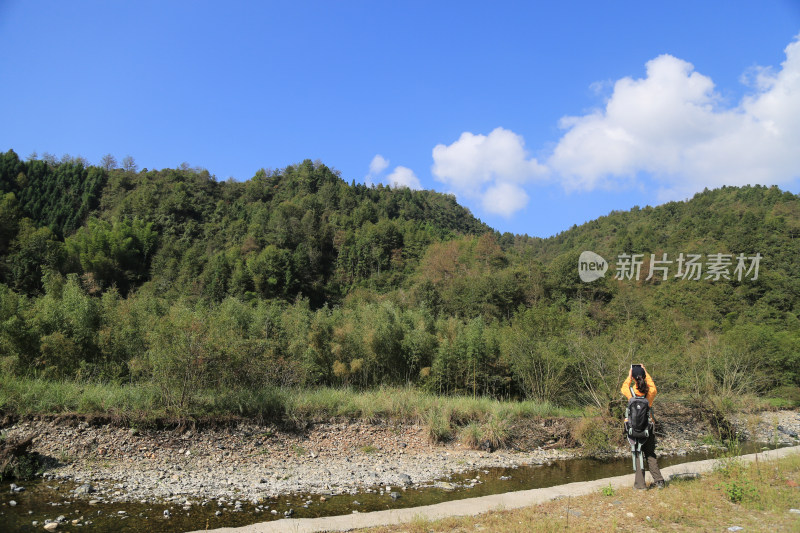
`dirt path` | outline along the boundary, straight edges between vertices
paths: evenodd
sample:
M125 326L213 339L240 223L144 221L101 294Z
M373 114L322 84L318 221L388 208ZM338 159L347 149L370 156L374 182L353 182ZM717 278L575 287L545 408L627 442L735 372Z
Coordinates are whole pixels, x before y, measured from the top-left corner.
M561 497L586 495L598 491L604 487L622 488L630 486L632 482L632 474L545 488L513 492L447 502L421 507L309 519L284 519L277 521L261 523L237 528L223 528L212 530L218 533L308 533L326 531L348 531L354 529L407 523L419 518L433 520L455 516L472 516L495 510L519 508L538 504ZM668 480L671 475L682 473L701 473L711 471L718 460L710 459L662 468L662 473ZM742 456L742 461L751 462L757 458L761 461L774 460L794 454L800 453L800 446L795 446Z

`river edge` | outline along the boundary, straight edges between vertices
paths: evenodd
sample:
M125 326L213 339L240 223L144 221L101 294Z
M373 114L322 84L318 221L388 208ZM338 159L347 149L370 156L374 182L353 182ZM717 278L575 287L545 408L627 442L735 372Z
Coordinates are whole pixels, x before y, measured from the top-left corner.
M433 521L451 517L468 517L496 511L506 511L534 506L555 500L583 496L607 489L616 490L630 486L630 474L541 488L496 494L474 498L450 501L419 507L305 519L288 519L250 524L245 526L216 528L211 530L217 533L307 533L343 531L367 531L374 527L399 525L420 520ZM666 479L690 479L715 469L718 462L715 458L669 466L661 470ZM745 464L755 461L775 461L800 453L800 445L738 456L738 460ZM632 519L641 518L626 510L621 500L608 504L612 508L617 505ZM578 517L584 516L578 510L570 511L568 505L566 514ZM636 508L636 513L641 512L641 508ZM743 529L733 527L728 530Z
M34 436L31 451L41 455L48 465L44 478L75 483L73 498L98 503L140 502L176 504L189 507L214 500L232 505L237 501L255 504L268 498L293 494L333 495L366 492L388 492L429 486L451 475L488 468L508 468L542 464L586 455L576 436L579 419L548 418L519 421L510 429L510 447L491 452L469 449L455 441L442 444L430 444L423 425L393 421L328 421L290 429L272 425L256 425L241 421L225 427L160 429L141 429L118 426L89 418L75 416L54 418L36 417L7 423L2 432L8 440ZM713 431L707 418L678 404L659 409L659 455L682 455L711 448L708 437ZM800 414L795 410L736 415L728 421L742 438L780 445L800 444ZM625 456L630 450L620 445L607 456Z

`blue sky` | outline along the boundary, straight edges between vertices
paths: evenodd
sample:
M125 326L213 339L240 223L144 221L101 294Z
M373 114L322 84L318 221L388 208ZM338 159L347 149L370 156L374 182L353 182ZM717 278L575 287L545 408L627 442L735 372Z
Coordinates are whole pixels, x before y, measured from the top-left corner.
M79 156L97 164L104 154L134 157L140 168L178 167L183 162L206 168L219 179L249 180L259 168L281 168L305 159L320 160L350 181L411 186L452 193L477 216L497 230L546 237L610 212L686 198L705 187L763 183L800 193L800 2L795 0L746 1L400 2L356 1L303 2L73 1L0 0L0 150L13 149L24 158L32 153Z

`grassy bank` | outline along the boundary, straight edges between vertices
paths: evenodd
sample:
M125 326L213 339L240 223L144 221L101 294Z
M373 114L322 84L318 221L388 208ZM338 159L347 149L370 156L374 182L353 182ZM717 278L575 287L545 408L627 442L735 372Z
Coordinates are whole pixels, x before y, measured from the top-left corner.
M800 457L796 455L778 461L745 465L735 459L721 460L716 471L695 480L672 481L666 490L635 491L631 488L614 490L609 487L595 494L559 500L518 510L492 512L474 517L446 519L432 522L421 519L407 525L359 530L365 533L413 533L489 531L502 533L571 531L578 532L613 531L725 531L737 525L745 531L800 531L800 515L789 510L800 509Z
M441 431L473 421L484 422L492 420L512 421L524 417L578 417L584 412L579 409L570 409L531 401L505 402L483 397L436 396L411 387L384 387L368 391L326 387L311 389L269 387L255 391L242 389L203 392L195 395L191 406L181 407L165 403L159 389L149 384L128 385L53 381L5 376L0 387L0 410L21 416L73 414L91 416L108 416L130 421L145 422L161 419L197 419L211 417L245 417L260 422L287 422L302 423L339 417L364 420L386 419L419 422L440 427Z

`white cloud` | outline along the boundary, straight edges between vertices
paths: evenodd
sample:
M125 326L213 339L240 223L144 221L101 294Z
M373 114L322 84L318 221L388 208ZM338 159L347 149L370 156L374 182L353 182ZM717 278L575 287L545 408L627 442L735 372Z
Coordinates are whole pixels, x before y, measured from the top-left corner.
M412 170L403 166L398 166L387 176L380 176L389 167L389 160L385 158L381 155L377 153L373 158L369 166L369 172L365 178L366 185L373 185L377 183L383 183L392 187L400 188L405 187L416 190L423 189L418 178Z
M484 210L490 213L509 217L515 212L523 208L527 205L529 198L527 193L518 185L505 182L490 186L483 194L482 203Z
M373 158L370 164L369 169L369 175L374 176L378 175L384 171L389 165L389 160L385 159L382 155L376 154Z
M432 173L437 180L449 185L459 195L475 198L483 198L483 204L487 211L508 216L525 206L528 198L519 185L526 183L545 174L547 170L533 158L529 158L524 146L524 139L510 130L498 127L487 135L464 132L458 140L449 145L440 144L434 147ZM517 194L516 198L503 197L502 194ZM491 209L486 206L489 197L493 203ZM517 195L521 190L523 196Z
M623 78L617 81L605 108L584 116L563 118L560 125L566 130L547 163L567 189L591 190L600 187L610 188L635 180L640 173L650 173L662 183L661 199L682 197L707 187L753 184L789 184L800 176L800 83L800 43L796 40L785 49L786 59L778 72L768 68L753 69L749 75L753 93L747 96L735 107L724 108L710 78L695 71L691 64L669 55L660 56L646 63L646 77L642 79Z
M422 189L421 183L413 171L407 167L397 166L394 170L384 181L384 182L393 187L398 188L406 187L410 189L418 190Z
M370 185L374 184L376 179L389 165L389 160L385 159L382 155L376 154L371 161L369 167L369 171L365 178L365 184Z

